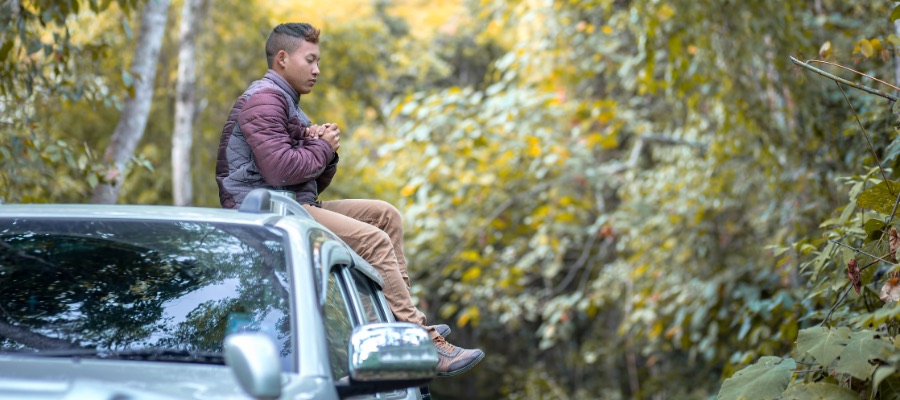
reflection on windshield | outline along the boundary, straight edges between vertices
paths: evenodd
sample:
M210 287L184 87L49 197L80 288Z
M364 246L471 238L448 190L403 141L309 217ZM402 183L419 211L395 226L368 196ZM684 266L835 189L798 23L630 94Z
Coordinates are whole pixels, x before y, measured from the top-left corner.
M281 236L265 228L223 224L144 221L54 221L16 219L0 221L0 321L0 351L33 352L86 349L96 349L99 353L152 349L169 349L203 353L221 353L225 334L247 330L265 332L278 342L286 371L291 369L291 347L287 274Z

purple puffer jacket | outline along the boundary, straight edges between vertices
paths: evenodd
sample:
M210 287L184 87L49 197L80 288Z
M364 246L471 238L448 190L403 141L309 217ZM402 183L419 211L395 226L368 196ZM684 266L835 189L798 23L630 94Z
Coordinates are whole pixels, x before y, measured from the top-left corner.
M264 188L296 192L298 202L306 204L317 204L318 196L330 183L336 171L338 157L329 143L323 140L305 137L311 122L298 106L300 96L283 78L270 69L263 79L253 82L244 94L238 98L223 128L217 158L216 175L221 205L227 208L238 208L247 194L254 188Z

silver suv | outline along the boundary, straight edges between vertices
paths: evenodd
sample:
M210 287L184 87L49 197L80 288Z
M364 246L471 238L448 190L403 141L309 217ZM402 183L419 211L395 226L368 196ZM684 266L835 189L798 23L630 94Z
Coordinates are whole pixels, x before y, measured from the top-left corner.
M420 388L434 378L438 356L424 329L415 325L395 322L380 289L382 281L377 272L327 229L315 222L300 205L280 193L258 189L249 195L240 210L165 206L37 205L0 205L0 398L79 399L215 399L238 398L279 399L332 399L345 398L420 399L429 395Z

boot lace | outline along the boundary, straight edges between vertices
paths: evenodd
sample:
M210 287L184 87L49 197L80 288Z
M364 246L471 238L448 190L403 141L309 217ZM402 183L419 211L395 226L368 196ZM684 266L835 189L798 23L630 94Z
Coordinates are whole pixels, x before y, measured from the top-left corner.
M449 354L454 350L454 346L446 341L441 335L437 335L433 340L435 347L444 352Z

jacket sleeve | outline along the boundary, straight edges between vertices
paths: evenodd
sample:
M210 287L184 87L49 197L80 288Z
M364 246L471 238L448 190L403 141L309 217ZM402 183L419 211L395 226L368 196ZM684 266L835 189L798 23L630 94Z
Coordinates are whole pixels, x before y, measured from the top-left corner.
M290 135L288 124L288 104L281 94L274 91L263 90L250 97L239 114L237 121L252 152L261 175L269 185L279 187L299 184L319 178L336 156L330 144L324 140L307 138L295 138Z
M334 158L326 167L322 174L316 179L317 187L319 193L322 193L330 184L336 172L337 164L339 160L339 156L335 152Z

